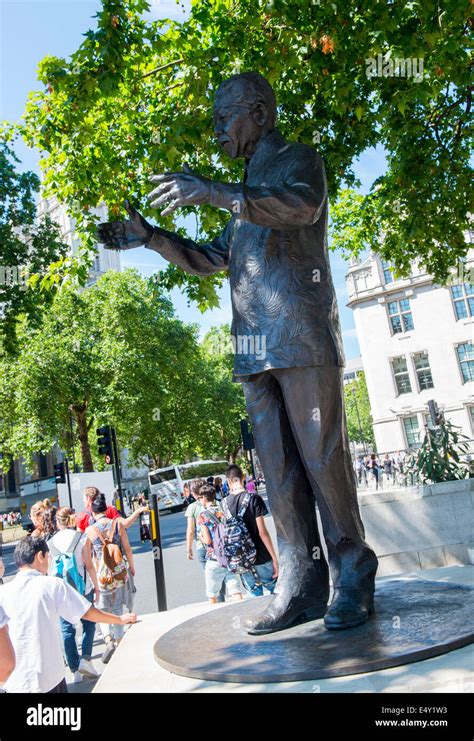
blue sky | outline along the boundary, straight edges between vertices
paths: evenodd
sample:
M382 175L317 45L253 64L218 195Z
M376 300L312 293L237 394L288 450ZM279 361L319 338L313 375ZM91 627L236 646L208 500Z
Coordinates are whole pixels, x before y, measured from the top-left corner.
M21 116L28 93L39 87L36 74L37 64L46 55L68 57L82 42L82 34L95 25L92 17L101 7L99 0L0 0L0 120L17 120ZM344 279L347 269L347 262L337 254L331 253L331 264L338 301L347 360L360 354L351 310L345 307L348 299ZM184 321L200 323L203 334L212 326L231 321L231 309L228 284L220 290L221 303L220 308L201 314L195 305L188 306L185 298L177 288L171 293L178 316ZM365 152L355 166L356 173L362 183L362 191L366 192L375 178L385 170L385 162L382 148ZM134 267L147 276L163 267L165 263L157 254L141 248L122 255L122 266ZM179 4L172 0L153 0L151 4L150 17L181 19L186 18L190 5L189 0L182 0ZM38 170L38 153L19 142L15 150L22 161L22 169ZM189 236L194 237L194 218L190 222Z

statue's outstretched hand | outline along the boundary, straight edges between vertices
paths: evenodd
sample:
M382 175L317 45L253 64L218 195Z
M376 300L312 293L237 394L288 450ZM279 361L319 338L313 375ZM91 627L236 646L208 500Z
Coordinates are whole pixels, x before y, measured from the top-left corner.
M150 241L153 234L153 227L142 216L137 210L133 208L128 200L125 200L125 207L130 218L128 221L102 223L97 226L97 236L98 242L102 243L107 249L125 250L145 245Z
M195 174L191 170L185 163L184 168L185 172L179 173L174 172L149 177L151 183L160 183L148 196L152 207L166 206L160 215L167 215L181 206L192 205L201 205L209 202L211 181L205 177Z

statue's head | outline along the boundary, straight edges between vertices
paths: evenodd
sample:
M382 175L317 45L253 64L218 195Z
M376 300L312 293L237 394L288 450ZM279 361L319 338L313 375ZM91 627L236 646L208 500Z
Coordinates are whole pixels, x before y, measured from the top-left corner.
M214 105L214 128L217 139L228 156L233 159L250 157L253 153L259 140L275 129L277 115L275 94L271 86L264 77L257 73L249 72L234 75L223 82L217 90Z

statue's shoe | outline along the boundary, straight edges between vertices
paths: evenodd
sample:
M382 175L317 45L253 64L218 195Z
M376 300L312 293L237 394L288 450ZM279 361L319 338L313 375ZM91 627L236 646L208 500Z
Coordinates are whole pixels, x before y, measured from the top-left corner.
M354 588L348 588L340 587L335 590L332 601L324 617L325 627L330 630L339 630L352 628L365 623L374 609L374 602L373 593L368 594L360 591Z
M327 600L311 601L297 597L291 597L283 600L280 595L276 595L270 605L261 615L245 620L244 625L246 632L252 635L262 635L277 632L305 622L323 618L327 608Z

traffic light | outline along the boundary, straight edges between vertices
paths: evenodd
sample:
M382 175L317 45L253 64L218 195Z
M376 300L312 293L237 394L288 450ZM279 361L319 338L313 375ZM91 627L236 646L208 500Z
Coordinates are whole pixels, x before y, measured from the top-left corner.
M98 451L100 455L105 455L105 462L109 465L113 463L113 449L112 432L111 427L108 425L97 429L97 437Z
M436 426L440 425L443 421L444 417L443 418L443 413L439 409L436 400L428 400L428 407L431 419L432 425Z
M56 484L65 483L66 483L65 466L64 462L59 462L61 463L54 464L54 470L55 480Z
M251 431L249 431L248 424L248 420L241 420L240 423L241 433L243 445L243 449L247 451L252 450L256 447L255 446L253 435Z

